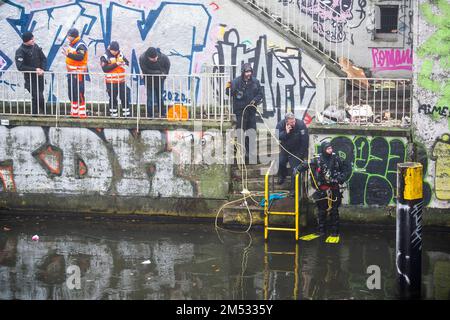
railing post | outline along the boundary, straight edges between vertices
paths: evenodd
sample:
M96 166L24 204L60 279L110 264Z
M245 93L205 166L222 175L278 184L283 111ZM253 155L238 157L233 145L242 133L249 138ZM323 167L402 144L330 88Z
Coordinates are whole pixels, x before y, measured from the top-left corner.
M396 222L396 259L397 277L399 288L399 293L402 297L413 298L420 298L421 292L421 267L422 245L422 218L423 196L423 168L420 163L406 162L397 165L397 213Z
M195 120L196 118L196 102L197 102L195 98L195 85L194 76L192 75L190 76L189 77L189 83L191 106L191 115L190 117ZM199 85L201 86L201 79Z

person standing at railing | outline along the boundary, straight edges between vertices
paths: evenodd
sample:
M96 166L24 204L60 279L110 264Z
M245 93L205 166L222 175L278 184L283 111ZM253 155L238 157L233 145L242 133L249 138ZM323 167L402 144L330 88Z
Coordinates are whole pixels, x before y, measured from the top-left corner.
M278 123L276 127L279 139L283 148L280 148L278 168L278 184L281 185L285 182L287 168L286 167L288 161L292 170L300 164L300 159L304 160L308 157L309 135L308 130L303 120L297 119L294 114L289 112L285 116L285 118ZM291 176L291 184L290 188L292 194L295 189L295 177L293 173Z
M75 117L86 118L85 85L85 78L87 71L88 54L87 45L82 41L77 29L71 28L67 34L67 39L70 47L62 49L62 54L66 56L66 65L68 73L67 77L68 81L68 92L71 103L71 116Z
M232 97L233 112L236 116L236 127L238 130L238 142L242 143L242 135L248 136L244 143L245 149L245 161L248 165L249 162L256 164L257 160L256 150L257 146L256 135L256 106L263 101L264 93L259 81L253 75L253 69L250 63L245 63L241 69L241 75L230 82L227 85L226 93ZM248 132L248 130L253 130L253 132Z
M22 35L23 44L16 50L15 59L16 65L18 70L24 72L24 86L30 93L32 97L31 106L32 115L41 114L45 114L45 103L43 94L44 88L44 73L47 69L47 59L41 48L35 42L33 34L30 32L24 32Z
M105 73L105 79L107 90L110 100L109 104L110 108L110 115L113 117L118 117L118 102L117 95L119 95L122 106L122 116L127 117L130 115L129 104L129 94L127 94L125 68L125 66L129 66L129 62L120 51L119 43L116 41L112 41L105 53L100 59L102 69Z
M163 102L162 95L164 88L164 84L166 77L169 73L171 64L169 58L154 47L149 47L145 53L140 56L139 61L140 67L145 80L147 96L147 115L154 118L156 111L161 110L160 117L166 117L166 110Z

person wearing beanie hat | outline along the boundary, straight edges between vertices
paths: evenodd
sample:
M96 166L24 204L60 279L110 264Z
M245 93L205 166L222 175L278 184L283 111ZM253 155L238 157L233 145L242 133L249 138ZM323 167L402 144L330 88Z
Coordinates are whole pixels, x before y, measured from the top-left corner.
M126 83L125 66L129 66L129 62L120 51L120 47L118 41L112 41L108 47L104 55L100 57L100 62L102 69L105 73L105 80L107 92L109 96L110 117L119 117L118 102L117 95L119 95L122 106L122 116L126 117L130 115L129 102L130 95L127 90Z
M68 36L73 38L77 38L79 36L79 32L76 28L72 28L68 30L67 35Z
M330 233L324 242L331 243L337 243L340 241L339 230L339 213L338 209L341 203L342 195L340 189L340 185L350 178L351 172L351 168L347 161L342 160L339 156L334 153L332 144L328 141L324 141L321 145L319 155L313 159L311 163L302 162L293 172L303 172L310 169L312 184L316 191L313 195L313 199L316 203L318 210L318 232L300 237L300 239L308 241L326 235L327 231L327 215L330 215L329 229Z
M36 44L32 32L27 31L22 34L22 40L23 42L20 47L16 50L15 57L15 62L18 70L24 72L24 86L30 93L32 97L31 104L31 113L34 115L41 114L45 114L45 104L43 92L44 90L44 71L47 70L47 58L43 52L42 48Z
M166 116L167 111L162 98L162 93L164 90L165 79L169 73L171 64L169 58L164 54L160 52L155 47L149 47L139 58L139 64L146 84L147 100L147 117L155 117L158 113L161 118L167 117Z
M109 46L109 50L118 51L120 51L120 47L118 42L116 41L112 41Z
M66 65L68 73L68 93L71 104L71 116L76 117L85 118L87 117L86 110L86 105L84 91L85 93L85 77L87 72L88 54L87 46L80 37L77 29L71 27L67 34L67 39L69 43L69 47L61 49L62 54L66 56Z
M243 144L245 147L245 163L255 164L257 163L256 144L256 106L261 103L262 103L264 96L263 90L258 79L254 76L252 67L250 63L244 63L241 69L241 75L236 78L227 85L226 94L231 96L233 112L236 117L236 123L238 142ZM251 133L252 130L254 134Z
M32 33L32 32L27 31L22 34L22 37L23 43L27 43L31 40L35 38L34 37Z

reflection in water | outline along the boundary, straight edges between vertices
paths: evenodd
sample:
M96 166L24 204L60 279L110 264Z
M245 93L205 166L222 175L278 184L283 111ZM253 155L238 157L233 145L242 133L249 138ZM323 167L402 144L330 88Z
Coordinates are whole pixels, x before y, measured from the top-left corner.
M264 243L262 230L256 228L250 233L236 234L223 231L215 231L213 224L165 224L140 220L114 221L106 219L15 217L1 215L0 220L0 299L396 299L395 246L395 230L344 229L341 243L337 245L325 244L319 239L308 242L295 243L289 234L274 234L268 243ZM424 231L423 269L423 298L450 299L450 260L449 233ZM378 265L381 270L381 290L369 290L366 285L368 276L367 267L371 265ZM70 289L67 284L69 266L77 266L80 271L81 289ZM35 242L30 239L35 234L40 235L40 241Z

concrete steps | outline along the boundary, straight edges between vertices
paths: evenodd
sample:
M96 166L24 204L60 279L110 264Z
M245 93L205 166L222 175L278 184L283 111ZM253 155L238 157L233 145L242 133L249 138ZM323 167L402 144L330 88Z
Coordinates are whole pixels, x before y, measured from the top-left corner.
M247 180L247 189L251 191L264 191L265 183L264 185L264 180L263 178L259 179L252 178ZM273 186L273 191L277 191L288 190L290 186L290 179L286 179L285 183L281 185L276 184L276 179L275 178L275 183L271 184L271 190ZM243 186L241 181L233 181L232 183L232 187L233 191L238 191L238 192L242 191L242 186Z

